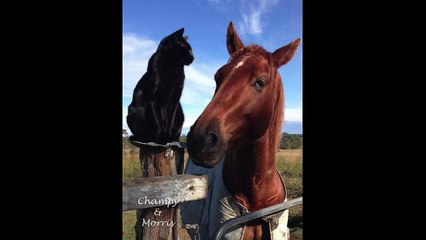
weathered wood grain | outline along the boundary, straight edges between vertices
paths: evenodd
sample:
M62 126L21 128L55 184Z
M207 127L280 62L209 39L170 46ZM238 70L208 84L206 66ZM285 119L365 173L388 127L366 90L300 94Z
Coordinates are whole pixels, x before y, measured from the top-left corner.
M157 204L157 201L169 199L176 201L178 203L195 200L203 199L207 196L208 186L208 180L206 175L202 176L186 175L176 175L178 176L144 178L129 180L123 180L123 211L156 207L167 205L166 201L162 204ZM170 203L169 208L176 202L169 201ZM137 200L141 200L139 202L144 204L139 204ZM148 202L144 199L149 198Z
M137 219L135 227L136 236L136 240L149 239L158 239L169 240L178 239L178 208L169 206L155 206L155 204L143 204L151 208L137 208ZM141 169L142 167L143 178L147 179L158 176L175 176L182 171L184 151L184 149L175 146L169 147L139 146ZM158 201L166 199L170 199L175 200L174 196L165 196L170 189L163 184L159 186L151 183L144 186L149 189L148 192L143 192L141 196L134 191L130 191L123 195L123 207L125 202L140 205L137 200L141 197L149 197L143 195L151 192L150 196ZM125 201L124 196L130 197ZM175 184L175 189L179 186ZM161 188L165 191L160 191Z

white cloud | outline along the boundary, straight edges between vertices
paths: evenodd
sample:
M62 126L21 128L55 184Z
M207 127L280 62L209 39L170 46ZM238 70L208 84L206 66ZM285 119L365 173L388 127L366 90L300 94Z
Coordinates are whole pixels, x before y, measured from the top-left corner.
M127 111L128 111L127 107L123 107L122 114L122 128L127 130L128 134L131 134L131 132L128 126L126 121Z
M243 34L252 34L257 35L262 33L262 29L263 25L261 20L263 15L267 12L279 2L279 0L240 0L238 5L238 9L241 14L241 20L237 21L237 26L239 27L239 31ZM225 9L229 10L230 4L233 0L207 0L211 5L221 10ZM234 9L231 10L234 11Z
M124 34L123 39L123 54L130 54L138 52L152 53L152 50L156 50L157 46L158 43L152 40L144 38L137 37L136 35L132 34Z
M185 117L185 121L183 125L183 128L190 128L197 119L199 117Z
M240 13L241 11L242 20L238 22L239 29L243 34L247 33L257 35L262 33L262 24L261 19L262 15L271 9L275 5L278 3L278 0L249 0L247 1L241 0Z
M254 34L260 34L262 31L261 27L260 18L261 15L260 10L250 10L249 14L245 12L241 12L242 16L242 23L240 20L239 25L240 29L243 34L247 32L247 33Z
M128 97L132 97L133 90L139 80L146 71L149 59L156 50L159 42L146 38L138 36L134 34L124 34L123 37L123 96Z
M219 67L215 68L216 70L212 71L213 68L209 67L205 68L202 64L193 63L193 64L185 68L185 84L180 101L183 107L185 116L185 120L182 128L189 128L195 121L205 108L212 98L216 85L213 77L216 71Z
M284 111L284 120L287 122L302 122L302 109L300 108L285 108Z
M223 4L231 2L233 0L207 0L210 4L215 5Z
M215 82L213 78L214 74L214 73L211 74L204 72L196 67L196 64L195 64L185 68L185 87L187 87L192 90L199 92L207 97L213 95L215 87Z

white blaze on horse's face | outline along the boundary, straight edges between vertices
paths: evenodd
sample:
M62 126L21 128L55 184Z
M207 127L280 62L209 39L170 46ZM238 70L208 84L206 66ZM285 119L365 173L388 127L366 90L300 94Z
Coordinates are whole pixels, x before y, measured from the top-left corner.
M243 65L244 63L244 61L245 59L241 61L237 64L236 63L235 69L236 69Z

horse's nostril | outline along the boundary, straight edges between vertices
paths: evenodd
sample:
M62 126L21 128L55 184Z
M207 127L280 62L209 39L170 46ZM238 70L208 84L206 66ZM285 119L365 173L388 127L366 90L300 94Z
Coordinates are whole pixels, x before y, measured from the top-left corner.
M216 146L218 142L218 137L215 133L211 132L206 137L204 146L202 152L210 151L214 149Z
M210 135L210 144L212 147L216 146L218 138L216 134L212 133L208 134Z

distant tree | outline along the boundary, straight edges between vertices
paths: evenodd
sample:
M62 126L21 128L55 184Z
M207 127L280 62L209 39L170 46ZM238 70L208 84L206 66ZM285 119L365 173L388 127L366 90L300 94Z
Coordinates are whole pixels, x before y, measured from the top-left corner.
M284 132L281 137L280 142L280 148L283 149L298 149L302 148L302 135L300 134L289 134Z
M182 136L180 136L179 141L180 142L187 142L187 138L185 134L182 134Z

